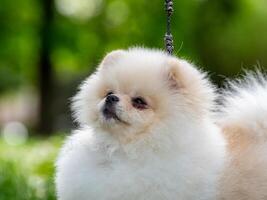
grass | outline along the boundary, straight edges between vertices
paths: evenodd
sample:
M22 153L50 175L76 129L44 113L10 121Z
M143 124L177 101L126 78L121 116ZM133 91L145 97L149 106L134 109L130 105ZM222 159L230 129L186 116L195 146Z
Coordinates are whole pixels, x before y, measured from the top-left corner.
M17 146L10 146L0 139L0 200L55 200L56 198L54 186L54 162L58 152L60 146L62 141L62 137L52 137L48 139L32 139L28 140L25 144Z

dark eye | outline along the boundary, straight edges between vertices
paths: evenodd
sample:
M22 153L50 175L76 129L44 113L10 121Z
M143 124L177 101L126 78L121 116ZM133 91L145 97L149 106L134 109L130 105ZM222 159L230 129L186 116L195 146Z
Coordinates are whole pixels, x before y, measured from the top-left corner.
M136 97L132 99L132 104L135 108L142 109L146 109L147 107L147 102L143 99L145 98L140 97Z
M108 91L110 92L107 92L106 96L108 96L114 94L112 91Z

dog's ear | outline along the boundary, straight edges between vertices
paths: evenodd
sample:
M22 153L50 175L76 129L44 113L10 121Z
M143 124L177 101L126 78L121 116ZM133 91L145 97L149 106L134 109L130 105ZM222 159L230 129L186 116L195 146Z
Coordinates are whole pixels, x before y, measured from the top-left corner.
M179 60L175 58L170 58L167 62L167 71L166 76L168 84L171 89L178 90L184 88L186 84L186 79L188 75L188 72L183 68L187 66L183 66L185 65L189 65L189 64Z
M201 77L202 79L201 73L191 64L184 60L179 59L171 57L167 62L167 73L166 73L168 84L171 89L177 90L181 90L191 88L191 86L201 82Z
M125 51L123 50L115 50L107 54L104 58L101 63L101 67L102 65L103 67L112 65L120 58L125 54Z
M167 83L170 89L180 94L186 95L186 97L191 100L189 102L193 103L199 107L199 111L203 112L209 111L213 109L214 101L216 97L215 89L214 87L207 77L206 73L198 69L192 64L187 61L172 57L167 60L165 75L165 81L167 77Z

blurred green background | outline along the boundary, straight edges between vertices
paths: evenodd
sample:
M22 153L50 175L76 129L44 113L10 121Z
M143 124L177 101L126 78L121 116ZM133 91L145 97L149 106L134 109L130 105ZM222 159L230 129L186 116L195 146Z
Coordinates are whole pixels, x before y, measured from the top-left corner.
M75 127L71 119L69 109L70 97L74 95L78 84L93 71L105 53L114 49L140 45L148 47L162 48L166 22L163 0L37 0L0 0L0 126L1 130L0 149L0 200L8 200L55 199L53 180L54 167L53 163L65 133L69 133L71 129ZM205 70L209 71L213 81L220 86L226 77L238 76L244 68L251 69L257 66L264 68L267 64L267 0L174 0L175 10L172 20L172 29L175 42L175 53L190 60Z

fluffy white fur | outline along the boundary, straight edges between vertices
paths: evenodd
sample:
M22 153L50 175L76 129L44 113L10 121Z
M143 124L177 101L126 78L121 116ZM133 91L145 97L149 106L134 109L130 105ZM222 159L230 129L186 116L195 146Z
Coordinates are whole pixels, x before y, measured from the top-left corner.
M267 138L267 81L265 76L259 71L256 72L247 72L244 79L229 82L228 87L222 94L223 104L223 107L219 109L221 110L219 119L221 123L229 126L231 124L239 124L245 129L249 130L247 133L254 137L261 139Z
M104 58L96 72L92 75L82 84L79 93L74 97L73 108L76 119L82 127L68 138L61 152L56 165L57 169L56 178L57 195L59 200L87 200L91 199L98 200L172 200L176 199L187 200L215 200L217 185L224 161L225 153L225 142L219 129L214 123L212 111L214 104L215 95L212 86L203 73L192 65L185 61L168 55L162 51L139 48L121 50L110 53ZM116 108L117 114L123 122L119 122L115 120L106 120L101 112L105 99L105 95L110 89L121 99ZM149 108L141 111L132 107L130 98L136 96L144 96L148 102Z
M267 199L267 78L259 72L253 73L246 73L245 79L230 82L229 87L222 95L224 106L222 107L218 122L224 133L228 143L228 158L223 175L221 179L220 190L220 195L219 199L226 200L230 199L239 200L263 200Z

